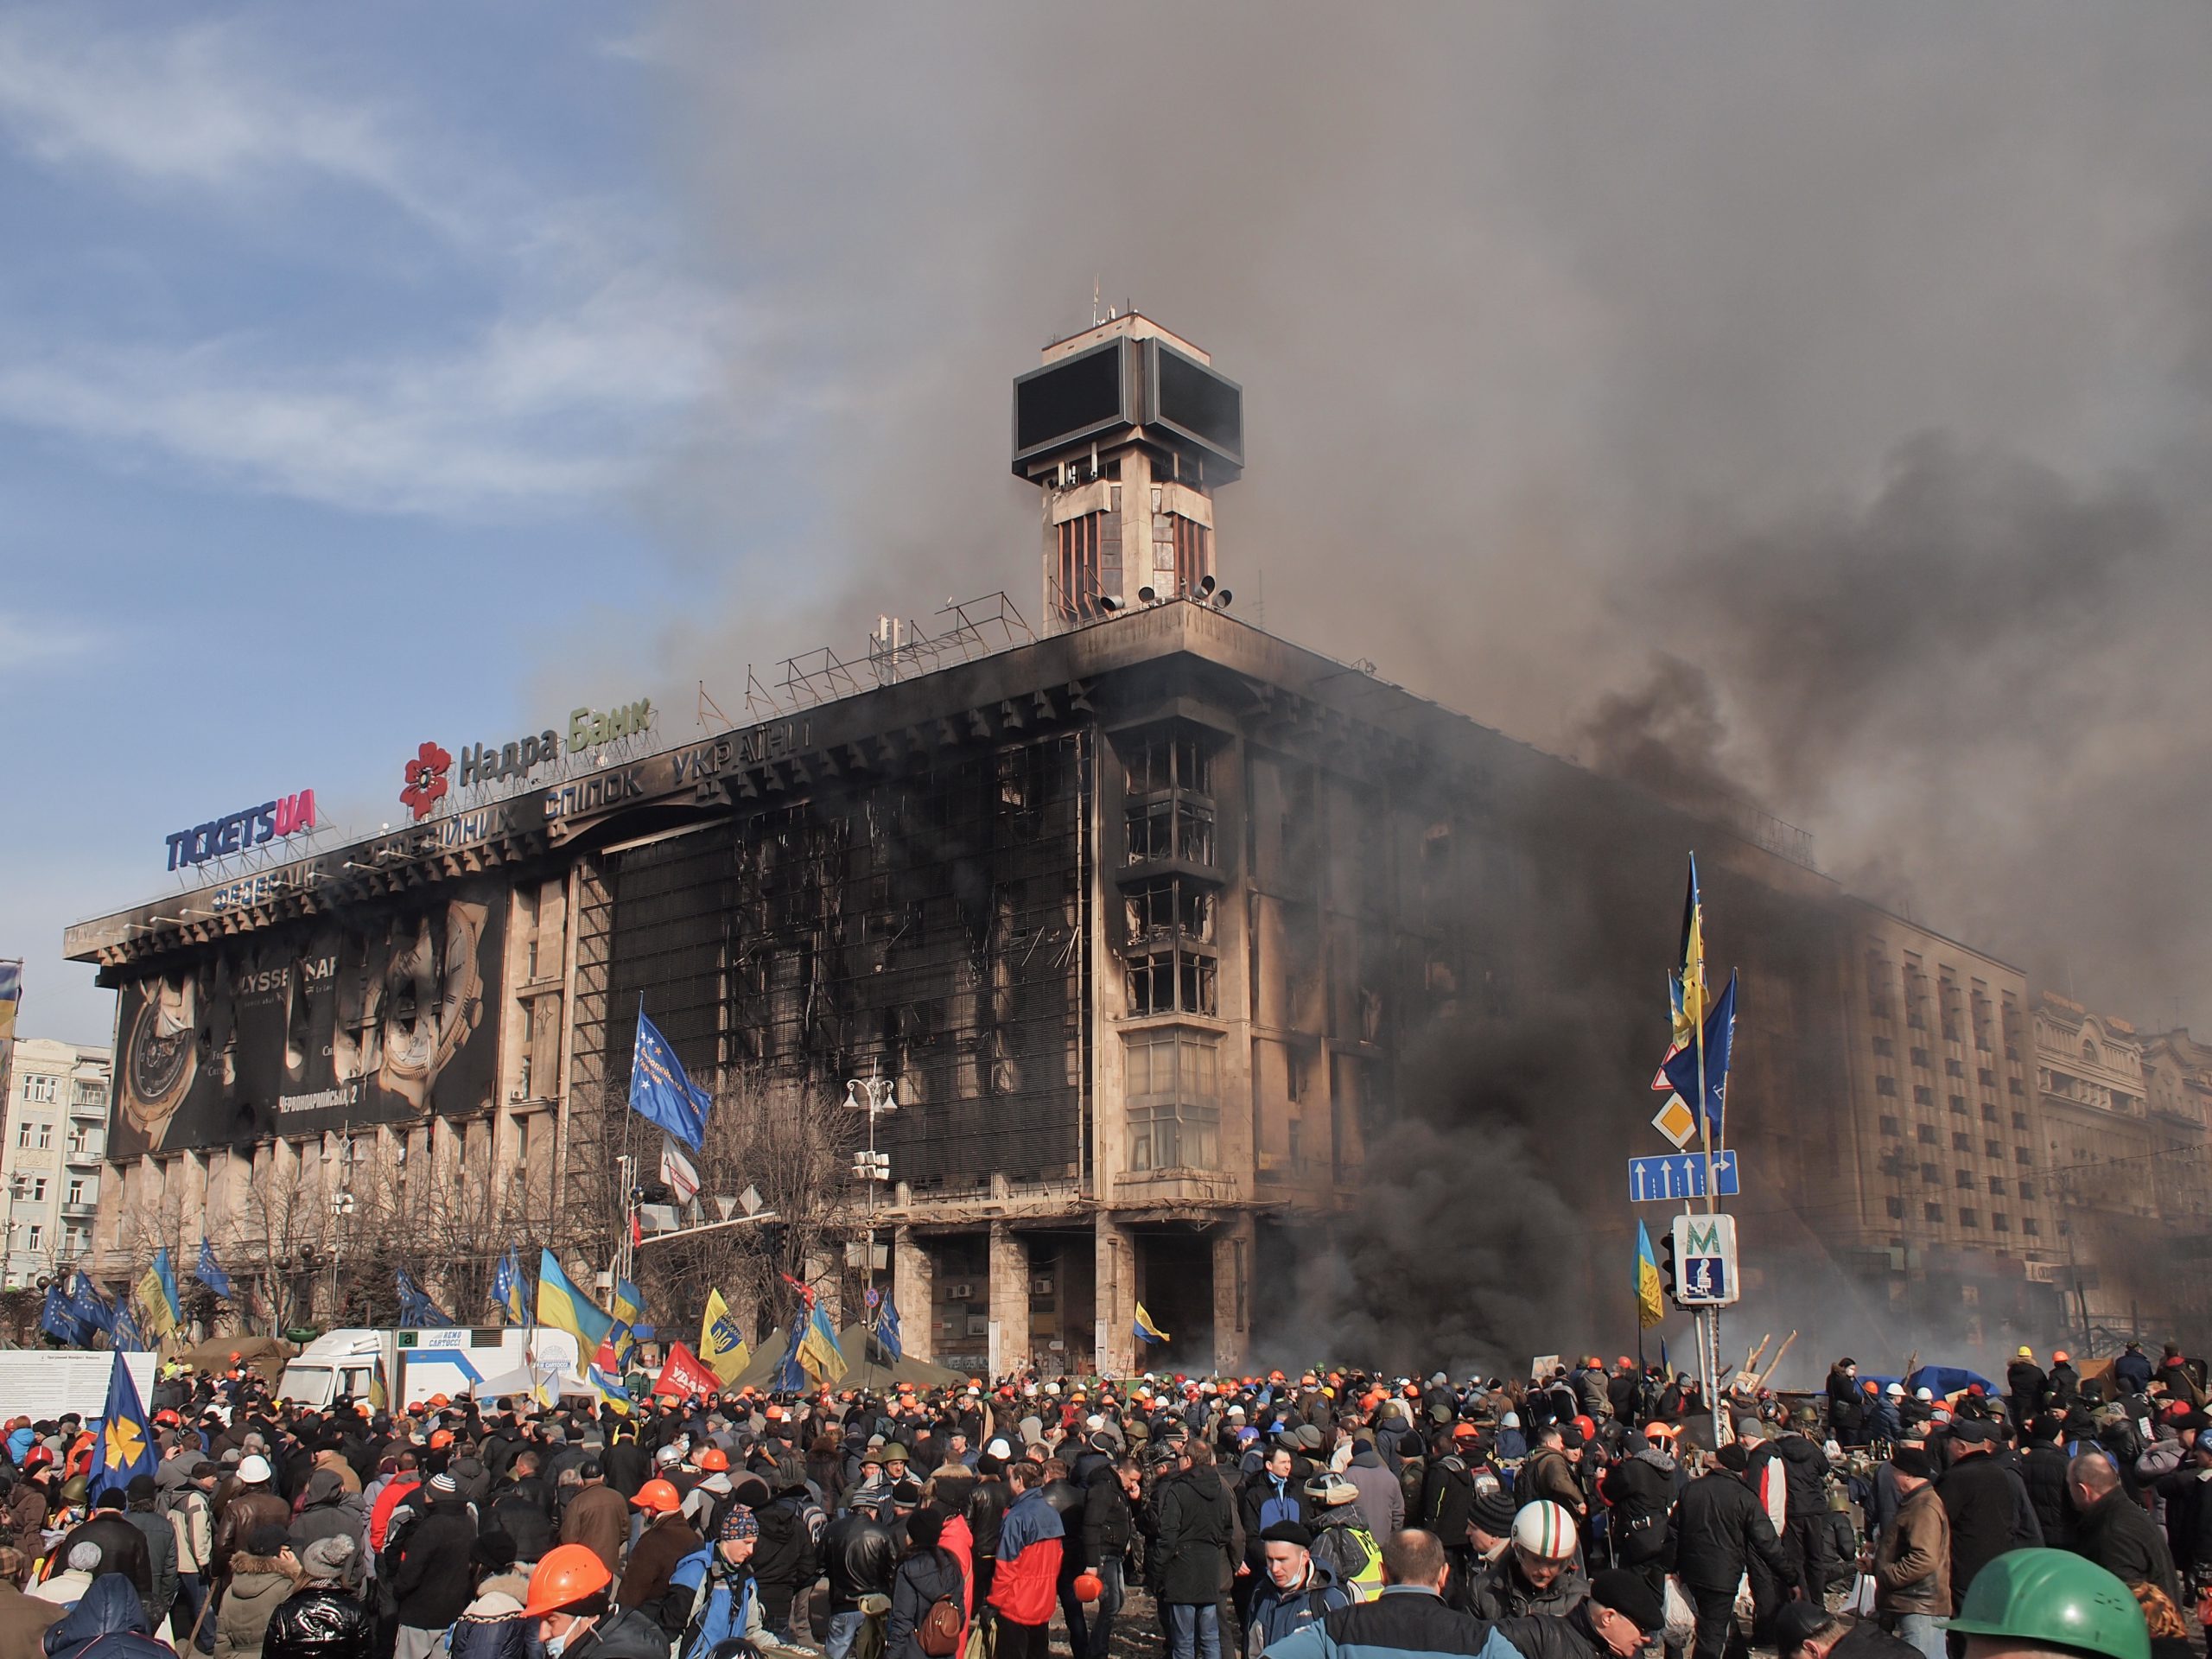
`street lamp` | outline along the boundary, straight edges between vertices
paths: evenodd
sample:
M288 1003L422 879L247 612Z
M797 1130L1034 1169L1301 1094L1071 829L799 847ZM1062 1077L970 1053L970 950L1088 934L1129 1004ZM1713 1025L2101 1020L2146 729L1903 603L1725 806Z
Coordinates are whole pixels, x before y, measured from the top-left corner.
M855 1153L852 1172L855 1179L867 1182L868 1197L864 1268L865 1285L864 1306L871 1314L875 1299L874 1281L875 1217L878 1186L890 1179L888 1154L876 1151L875 1136L877 1117L895 1110L895 1080L879 1076L874 1062L868 1078L847 1080L846 1109L866 1112L868 1120L868 1145L865 1151Z

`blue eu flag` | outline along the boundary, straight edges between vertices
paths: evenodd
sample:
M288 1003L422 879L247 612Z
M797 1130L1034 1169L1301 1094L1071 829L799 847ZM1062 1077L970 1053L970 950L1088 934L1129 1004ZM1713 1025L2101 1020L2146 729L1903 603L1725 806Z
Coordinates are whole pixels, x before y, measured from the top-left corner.
M74 1313L69 1298L58 1282L49 1286L44 1299L40 1319L40 1330L67 1344L78 1347L88 1346L86 1334Z
M701 1148L710 1097L691 1080L661 1033L639 1009L629 1099L629 1107L696 1152Z
M219 1267L208 1240L203 1237L194 1275L196 1280L216 1296L227 1300L235 1300L233 1287L226 1273Z

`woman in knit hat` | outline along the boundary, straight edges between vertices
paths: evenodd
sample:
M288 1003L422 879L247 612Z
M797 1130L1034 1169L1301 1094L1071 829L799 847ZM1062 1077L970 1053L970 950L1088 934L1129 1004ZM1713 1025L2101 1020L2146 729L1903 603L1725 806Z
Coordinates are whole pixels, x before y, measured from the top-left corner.
M763 1619L752 1560L760 1532L754 1510L741 1502L732 1505L718 1529L714 1542L686 1556L671 1573L669 1592L661 1603L659 1619L676 1643L677 1659L708 1659L724 1643L735 1640L758 1644L763 1637Z

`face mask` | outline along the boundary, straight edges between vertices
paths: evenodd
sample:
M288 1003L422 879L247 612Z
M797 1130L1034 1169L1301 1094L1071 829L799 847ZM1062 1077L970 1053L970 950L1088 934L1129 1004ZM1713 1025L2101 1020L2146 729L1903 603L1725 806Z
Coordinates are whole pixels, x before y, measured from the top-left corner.
M575 1632L576 1626L573 1623L557 1637L545 1639L542 1645L547 1659L560 1659Z

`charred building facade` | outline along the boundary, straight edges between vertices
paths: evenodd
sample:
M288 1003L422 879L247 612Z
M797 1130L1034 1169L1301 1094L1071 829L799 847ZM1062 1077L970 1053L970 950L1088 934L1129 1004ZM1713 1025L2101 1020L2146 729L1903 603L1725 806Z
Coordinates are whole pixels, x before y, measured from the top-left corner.
M1562 1339L1600 1342L1627 1317L1624 1153L1664 1149L1647 1126L1684 852L1700 849L1711 910L1745 976L1729 1138L1740 1152L1748 1287L1783 1256L1838 1266L1870 1313L1967 1302L1994 1342L2056 1329L2053 1213L2032 1133L2018 972L1847 898L1814 870L1801 838L1769 819L1698 820L1238 620L1216 573L1211 493L1243 467L1242 397L1198 348L1134 315L1056 344L1014 389L1014 467L1042 499L1045 630L986 651L880 630L866 663L816 676L772 717L670 746L636 705L477 757L466 790L435 742L409 764L408 826L80 925L67 945L119 991L117 1096L97 1244L109 1277L210 1236L302 1316L340 1282L356 1171L384 1171L392 1224L439 1232L454 1273L475 1276L517 1236L603 1261L616 1224L605 1199L640 1004L696 1077L750 1078L797 1110L836 1110L850 1078L885 1079L895 1107L876 1130L891 1173L874 1212L909 1350L968 1368L1129 1370L1139 1301L1172 1340L1143 1357L1186 1370L1237 1366L1294 1299L1334 1217L1378 1201L1365 1167L1405 1113L1452 1111L1463 1033L1527 1025L1540 1009L1573 1001L1578 1065L1524 1078L1549 1177L1584 1221L1544 1249L1563 1307L1593 1311ZM855 1276L824 1263L824 1290L849 1299Z

